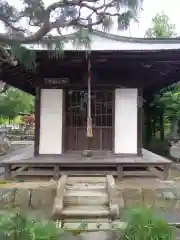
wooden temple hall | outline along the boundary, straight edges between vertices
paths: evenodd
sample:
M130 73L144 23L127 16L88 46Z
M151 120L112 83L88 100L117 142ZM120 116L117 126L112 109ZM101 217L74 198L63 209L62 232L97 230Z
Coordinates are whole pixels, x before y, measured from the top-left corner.
M118 36L94 30L91 33L91 52L87 60L87 53L85 49L75 50L70 41L65 46L63 58L50 58L51 52L38 45L25 45L32 51L36 51L37 72L29 72L20 65L15 67L4 65L0 79L15 87L32 94L36 96L35 119L35 135L34 150L31 146L22 154L6 160L2 162L6 170L7 179L13 175L58 176L65 172L69 174L102 174L109 173L121 177L134 173L148 176L153 170L162 169L157 173L164 174L163 178L167 178L171 162L144 149L142 143L143 111L143 103L158 90L178 80L180 76L180 39L153 39L131 38ZM88 157L83 156L84 150L92 150L92 156ZM93 135L89 141L87 137L87 127L92 127L89 132ZM92 122L88 121L90 125L86 126L88 116L92 118ZM87 94L91 95L90 102Z

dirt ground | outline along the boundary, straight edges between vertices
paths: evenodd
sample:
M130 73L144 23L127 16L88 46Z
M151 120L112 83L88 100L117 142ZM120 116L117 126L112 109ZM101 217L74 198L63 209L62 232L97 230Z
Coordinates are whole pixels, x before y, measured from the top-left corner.
M30 189L34 189L40 187L52 187L52 183L55 184L58 182L52 180L48 181L35 181L19 182L9 182L3 183L3 180L2 183L0 181L0 189L8 189L6 188L11 189L16 188L21 189L19 188Z
M9 158L22 153L24 150L24 148L28 146L30 144L26 144L26 143L22 141L19 143L18 141L17 143L15 142L11 143L12 150L11 148L11 150L8 154L4 155L0 155L0 161L2 161Z

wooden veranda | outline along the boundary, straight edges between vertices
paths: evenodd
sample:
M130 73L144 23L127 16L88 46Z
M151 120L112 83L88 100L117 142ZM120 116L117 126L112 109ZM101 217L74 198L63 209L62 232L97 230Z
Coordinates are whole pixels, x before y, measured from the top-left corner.
M98 154L97 155L95 151L92 158L83 158L80 153L68 152L60 156L54 155L47 155L33 156L33 146L28 146L25 151L21 154L8 159L1 162L1 166L4 166L5 170L5 179L9 180L15 177L21 176L22 177L52 177L57 180L62 174L75 175L100 175L111 174L121 179L125 176L154 176L153 173L157 176L161 176L163 179L167 179L169 175L169 170L172 162L165 158L155 154L147 150L143 149L143 157L132 156L126 157L120 155L116 155L109 152L109 154Z

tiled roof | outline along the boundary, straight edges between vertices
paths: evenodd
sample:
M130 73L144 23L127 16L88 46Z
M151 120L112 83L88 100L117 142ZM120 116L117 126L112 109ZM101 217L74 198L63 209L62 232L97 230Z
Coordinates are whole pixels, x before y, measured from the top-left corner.
M109 51L107 50L114 51L112 50L117 51L117 50L124 51L132 50L136 51L141 50L151 50L149 51L165 50L180 49L180 38L140 38L126 37L108 33L96 30L93 30L90 34L91 43L91 47L90 50L95 51ZM23 46L25 46L29 49L36 50L47 50L47 49L44 44L27 44ZM77 50L72 43L72 41L67 41L64 45L64 50L68 50L72 51L73 50ZM57 41L58 37L52 37L51 41L53 42ZM87 48L83 47L77 49L80 51L83 50L88 50ZM69 33L68 38L68 39L72 39L73 35ZM43 42L47 42L47 39L44 39Z

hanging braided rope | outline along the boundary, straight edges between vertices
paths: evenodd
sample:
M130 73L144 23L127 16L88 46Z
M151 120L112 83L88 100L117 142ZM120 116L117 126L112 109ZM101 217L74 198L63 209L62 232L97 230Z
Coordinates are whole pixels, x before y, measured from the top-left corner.
M87 118L87 136L88 138L92 138L93 136L92 127L92 123L91 108L91 68L90 53L88 55L88 100L87 107L88 111Z

